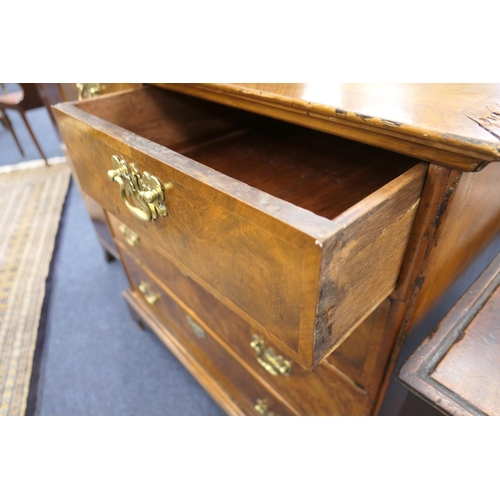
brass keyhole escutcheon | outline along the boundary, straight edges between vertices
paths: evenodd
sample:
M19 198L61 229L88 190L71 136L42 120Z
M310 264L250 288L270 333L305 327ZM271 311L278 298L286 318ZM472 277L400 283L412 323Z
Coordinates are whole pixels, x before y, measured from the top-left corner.
M204 339L206 336L205 330L189 315L186 315L186 320L196 337L200 339Z
M117 155L113 155L111 159L114 169L108 171L107 175L110 180L116 182L120 187L120 194L124 203L133 216L144 222L155 221L159 216L166 217L168 213L165 203L166 199L164 187L157 177L152 175L145 171L142 174L133 162L129 164Z

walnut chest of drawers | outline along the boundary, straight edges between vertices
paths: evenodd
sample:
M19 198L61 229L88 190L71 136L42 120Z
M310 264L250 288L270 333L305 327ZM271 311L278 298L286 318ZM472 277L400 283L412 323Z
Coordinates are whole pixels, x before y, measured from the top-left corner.
M428 133L417 138L414 130L386 117L376 118L305 101L293 95L295 86L276 86L274 95L255 86L168 85L164 83L54 107L81 192L102 206L131 286L123 295L136 315L149 326L229 414L282 415L365 415L377 413L401 343L411 327L462 270L468 260L498 233L498 199L493 195L477 200L486 185L498 187L498 168L492 165L479 174L462 172L481 169L496 157L491 144L467 148L458 140L438 141ZM460 210L471 201L491 210L477 228L463 218ZM444 259L437 238L453 240L458 227L469 235L458 250L443 247L451 263ZM439 281L424 293L423 277ZM452 202L464 190L460 206ZM435 156L444 166L429 164Z

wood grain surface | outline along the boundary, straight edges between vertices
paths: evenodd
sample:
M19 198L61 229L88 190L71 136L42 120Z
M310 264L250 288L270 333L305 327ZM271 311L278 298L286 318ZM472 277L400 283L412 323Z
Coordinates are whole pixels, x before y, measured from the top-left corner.
M330 363L323 363L311 374L293 362L291 377L273 376L258 363L255 351L250 346L254 336L259 333L238 315L234 313L177 268L173 264L143 241L138 245L132 247L127 244L119 228L121 224L116 218L110 215L111 226L117 238L120 249L126 263L134 258L136 264L144 263L145 274L161 283L162 289L202 326L226 345L226 349L274 388L304 415L367 415L371 410L368 393L361 389L358 379L364 381L362 376L351 380L337 368L334 360ZM375 355L373 351L373 336L383 332L383 328L375 331L375 323L371 320L356 340L358 351L366 350L358 361L358 370L363 373L363 366L371 361ZM266 347L272 347L277 355L283 354L273 345L267 342Z
M191 373L197 378L202 376L207 383L210 376L208 392L212 394L212 387L216 385L216 395L224 394L226 400L229 396L241 410L241 414L252 415L258 415L255 405L259 399L266 401L269 409L277 416L282 415L296 415L297 411L267 384L254 373L245 368L226 348L224 344L208 329L204 330L204 336L197 335L192 328L193 321L197 324L196 320L173 299L158 282L145 272L135 260L129 258L126 254L122 254L125 269L129 278L132 290L132 296L143 304L150 313L145 317L152 316L159 319L163 328L156 332L161 340L167 344L176 344L190 360ZM154 292L159 294L158 302L152 305L147 303L138 289L139 283L146 281Z
M393 290L416 211L427 166L413 159L378 150L309 130L269 120L250 125L246 113L224 108L220 116L215 113L219 106L206 102L211 110L196 115L191 98L150 88L86 101L78 105L62 104L55 108L82 190L142 237L148 239L167 257L306 369L313 369L361 323ZM140 222L129 214L121 199L118 186L105 178L114 153L169 184L167 195L168 217L158 219L154 224ZM174 144L189 156L180 154L149 140L160 136L164 145ZM130 111L140 108L143 114Z
M498 164L491 164L479 173L463 173L454 187L448 202L436 213L436 219L431 225L437 229L437 238L431 245L426 273L419 275L424 278L419 296L416 302L412 324L418 321L467 267L478 253L500 232L500 169ZM451 173L451 177L456 178L456 174Z
M466 292L429 337L421 345L403 366L398 378L412 391L445 413L452 415L500 415L500 254Z
M111 235L105 213L101 206L93 199L81 191L82 199L85 205L85 207L91 219L98 238L106 254L112 255L112 258L119 259L115 243Z
M500 171L494 163L479 172L465 173L430 164L419 207L396 289L393 295L394 299L389 320L388 336L393 338L392 352L379 402L380 407L402 347L408 336L432 309L479 254L500 233Z
M139 88L143 85L140 83L100 83L102 95L126 90L134 88ZM78 89L75 83L58 83L57 85L60 93L64 101L76 101L78 98Z
M481 169L489 162L500 160L500 84L312 84L245 83L241 84L162 84L155 85L281 119L401 153L444 166L468 171Z
M176 307L191 311L217 341L229 346L239 363L259 374L246 352L243 335L256 331L270 344L306 369L318 369L290 388L257 376L271 392L287 394L299 413L377 414L407 334L434 307L479 252L500 232L500 138L499 134L500 86L496 84L356 84L326 85L300 84L155 84L151 87L85 101L75 105L59 105L56 110L83 191L142 238L144 254L120 244L149 268L140 271L153 278L162 276L161 285ZM167 192L168 217L147 225L132 218L123 205L116 186L104 179L113 153L168 182L172 189ZM466 337L450 351L451 366L444 363L437 368L441 386L450 392L464 381L450 376L457 359L468 355ZM205 293L221 316L227 310L230 320L218 330L200 299ZM201 378L203 363L184 356L182 334L178 341L165 340ZM149 254L149 246L180 271L170 290L166 268ZM128 299L161 334L165 329L133 293ZM474 333L494 324L489 320L467 332L472 346L482 342ZM246 413L252 409L238 410L220 390L229 412ZM193 281L193 290L187 292L185 272ZM311 403L312 395L323 393L321 401ZM476 348L494 362L495 354ZM231 325L245 325L235 336ZM478 404L470 393L468 405ZM432 163L418 165L418 159ZM160 322L168 324L168 314Z
M419 201L427 165L420 164L346 212L336 219L345 229L326 242L320 275L320 287L314 339L314 366L320 363L322 359L340 344L395 288Z
M370 413L373 413L390 354L391 343L388 328L388 321L392 300L386 299L353 331L351 335L324 360L320 366L326 363L331 363L345 374L361 389L367 394L370 400Z

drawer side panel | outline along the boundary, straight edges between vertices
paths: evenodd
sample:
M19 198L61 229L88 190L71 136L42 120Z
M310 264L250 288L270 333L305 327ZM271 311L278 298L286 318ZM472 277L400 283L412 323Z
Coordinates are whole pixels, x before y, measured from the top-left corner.
M344 215L345 229L326 243L325 259L322 264L318 310L315 330L314 367L331 352L394 290L416 213L428 165L421 163L389 184Z

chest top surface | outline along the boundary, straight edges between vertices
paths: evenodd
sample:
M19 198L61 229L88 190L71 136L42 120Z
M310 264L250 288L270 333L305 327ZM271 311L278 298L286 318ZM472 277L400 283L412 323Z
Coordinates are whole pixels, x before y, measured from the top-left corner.
M245 109L401 153L452 168L467 171L479 170L489 163L500 161L500 84L360 84L316 83L300 84L255 83L233 84L222 83L212 84L171 84L161 83L156 85L239 108Z

